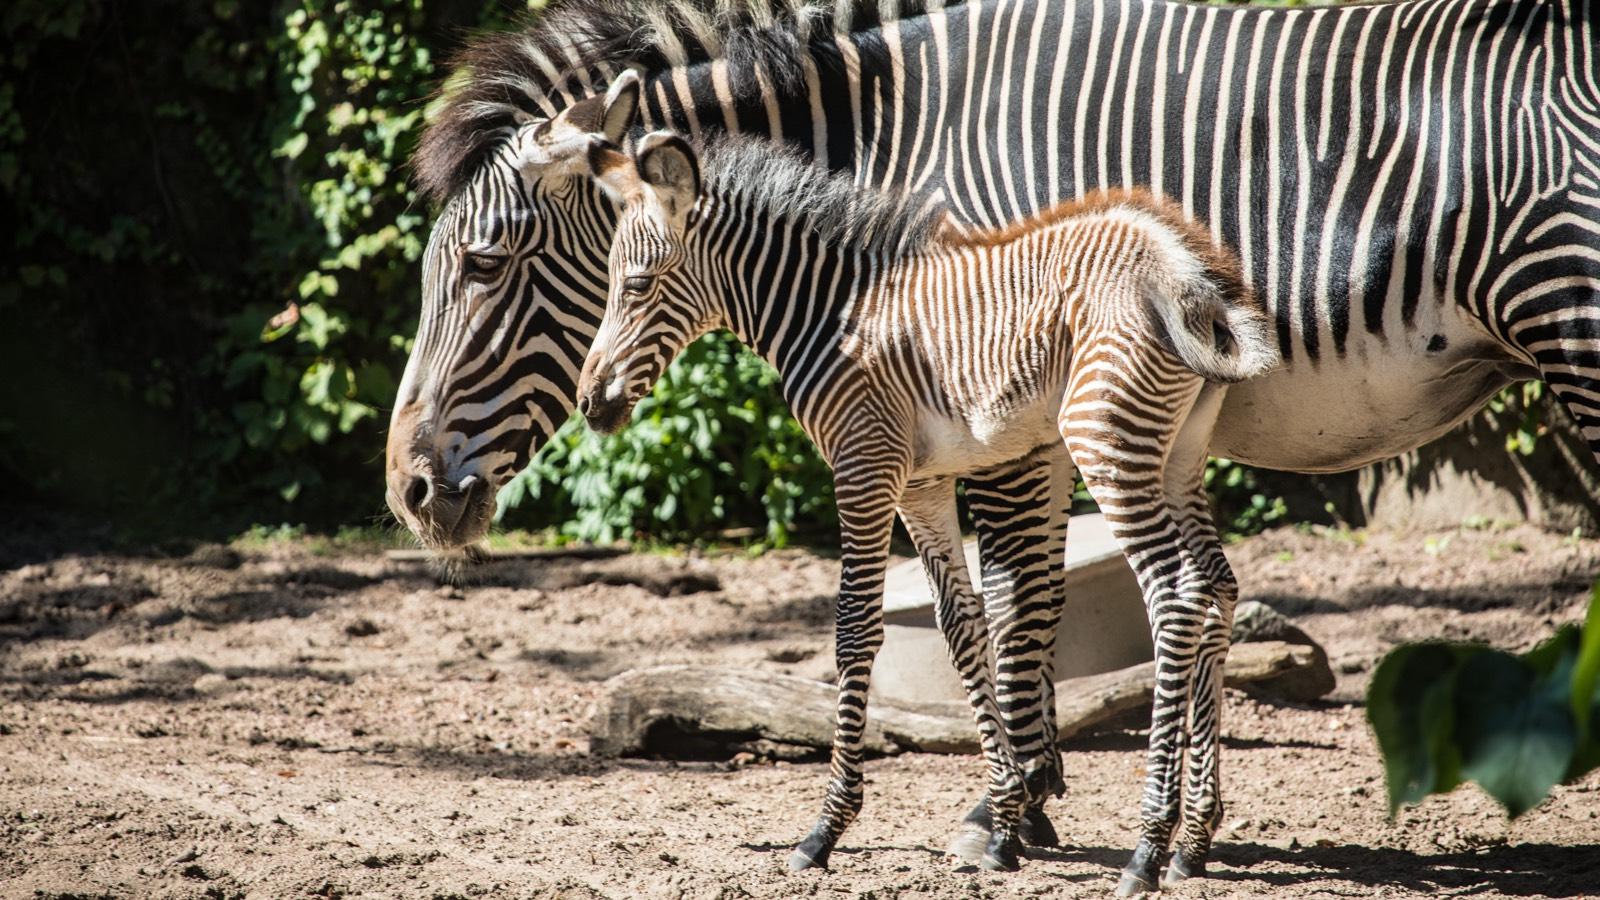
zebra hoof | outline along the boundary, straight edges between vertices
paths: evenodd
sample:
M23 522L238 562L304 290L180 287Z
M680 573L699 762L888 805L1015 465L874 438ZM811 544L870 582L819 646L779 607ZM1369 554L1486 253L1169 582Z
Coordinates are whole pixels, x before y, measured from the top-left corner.
M1203 858L1192 862L1186 859L1182 852L1175 852L1172 857L1166 870L1161 879L1160 884L1163 889L1174 887L1188 878L1201 876L1205 875L1205 862Z
M1016 836L1004 837L999 833L993 833L982 855L980 863L986 870L1010 872L1020 870L1021 842Z
M948 855L955 857L965 863L977 864L982 861L991 838L991 831L969 821L964 823L949 844L946 851Z
M820 828L813 831L798 845L789 858L788 865L792 873L814 868L826 869L832 848L832 842Z
M1042 809L1029 809L1024 812L1023 818L1019 826L1019 836L1024 845L1041 848L1055 848L1060 846L1060 839L1052 823Z
M1124 872L1121 877L1115 892L1117 897L1122 898L1139 897L1157 890L1156 885L1141 876L1132 873Z
M1146 839L1141 839L1135 850L1132 858L1123 870L1116 892L1117 897L1136 897L1158 890L1159 851L1155 844Z
M966 863L975 864L980 863L990 840L993 824L986 798L982 798L964 818L958 830L947 847L946 853Z

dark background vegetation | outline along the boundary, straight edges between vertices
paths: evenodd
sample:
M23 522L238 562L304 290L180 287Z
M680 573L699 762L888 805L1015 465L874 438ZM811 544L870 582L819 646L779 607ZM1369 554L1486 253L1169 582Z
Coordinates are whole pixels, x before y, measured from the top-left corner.
M373 522L381 517L383 428L416 320L420 263L431 212L410 187L406 164L449 51L474 29L507 26L520 10L484 0L285 0L253 4L237 0L12 0L0 14L0 177L11 248L0 271L0 493L105 516L129 532L229 533L259 522L295 522L321 528ZM603 441L571 425L505 493L511 524L554 527L567 536L605 540L645 533L667 539L697 539L742 526L764 541L830 530L830 478L776 396L771 373L724 337L704 342L685 357L626 433ZM1253 531L1287 516L1318 515L1341 487L1223 465L1212 473L1233 531ZM294 303L298 322L274 329L268 323Z

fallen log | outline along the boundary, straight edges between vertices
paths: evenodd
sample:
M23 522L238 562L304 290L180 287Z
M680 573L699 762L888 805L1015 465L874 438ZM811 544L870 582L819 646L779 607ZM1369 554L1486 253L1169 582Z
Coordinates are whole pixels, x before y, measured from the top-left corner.
M792 675L721 667L678 665L626 671L608 681L606 699L591 728L591 751L602 756L640 755L652 751L652 734L702 735L731 745L756 740L823 748L832 745L836 692L833 685ZM976 729L968 706L954 701L912 704L871 698L865 741L869 753L890 754L908 750L939 753L977 753ZM1105 673L1064 680L1057 685L1057 716L1062 740L1121 714L1151 704L1156 666L1151 662ZM1235 686L1280 676L1315 664L1311 647L1277 642L1234 645L1226 663L1226 683Z

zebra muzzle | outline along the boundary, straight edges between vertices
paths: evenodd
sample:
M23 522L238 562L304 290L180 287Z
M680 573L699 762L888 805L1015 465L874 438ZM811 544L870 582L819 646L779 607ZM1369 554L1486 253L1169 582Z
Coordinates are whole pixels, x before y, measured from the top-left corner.
M579 411L584 417L588 426L593 430L603 434L611 434L620 430L628 424L634 401L624 397L613 399L584 398L578 403Z
M581 392L577 407L591 429L603 434L612 434L626 426L631 416L632 409L641 395L638 391L624 390L620 378L615 377L602 381L596 381L589 385L589 389Z

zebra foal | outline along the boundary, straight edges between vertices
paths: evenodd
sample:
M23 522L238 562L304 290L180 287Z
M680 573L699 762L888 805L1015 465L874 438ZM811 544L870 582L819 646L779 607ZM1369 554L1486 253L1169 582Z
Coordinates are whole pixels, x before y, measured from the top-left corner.
M984 611L964 572L953 480L1064 441L1140 578L1158 647L1158 736L1180 749L1186 742L1206 769L1194 801L1216 804L1217 674L1236 592L1200 484L1206 449L1226 384L1265 372L1279 360L1269 321L1248 291L1232 258L1163 201L1138 193L1097 195L1002 229L965 233L947 228L943 212L895 195L857 188L848 175L829 174L774 144L731 137L696 147L671 132L645 136L631 155L596 137L585 153L592 176L622 207L610 255L610 289L604 319L579 377L578 408L594 429L616 431L680 350L705 332L726 327L777 369L792 411L834 470L840 525L842 573L835 621L839 695L830 782L819 823L793 853L792 868L823 865L862 803L862 737L871 667L882 640L882 584L893 520L898 512L923 559L939 601L936 616L973 708L989 773L993 828L982 861L989 868L1015 869L1020 848L1016 830L1029 795L995 702ZM1203 826L1180 836L1174 866L1181 874L1204 858L1220 807L1197 812Z

